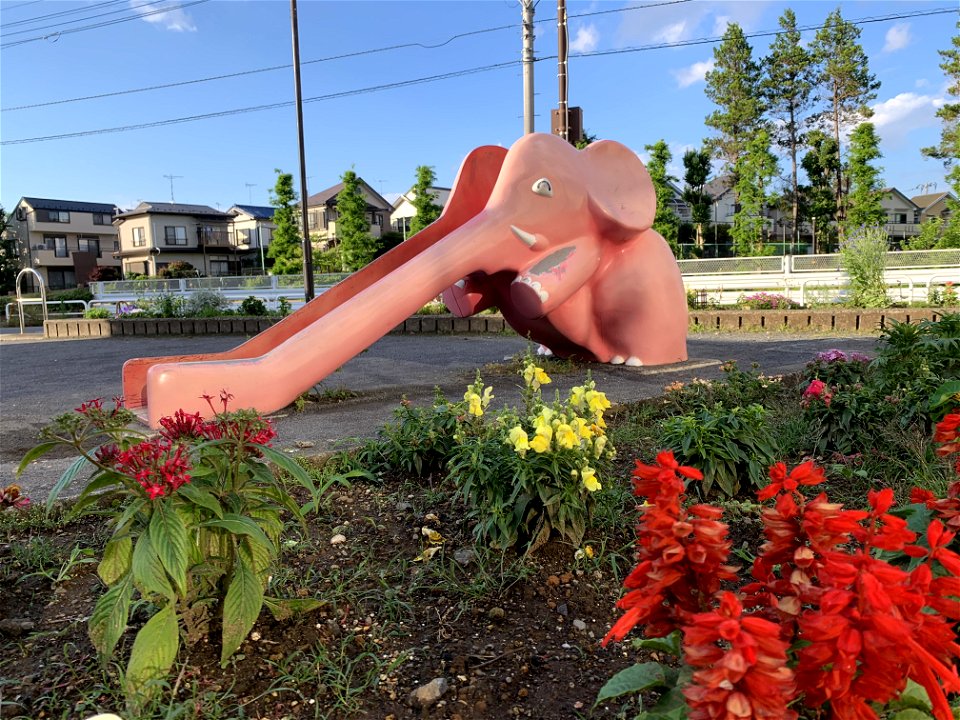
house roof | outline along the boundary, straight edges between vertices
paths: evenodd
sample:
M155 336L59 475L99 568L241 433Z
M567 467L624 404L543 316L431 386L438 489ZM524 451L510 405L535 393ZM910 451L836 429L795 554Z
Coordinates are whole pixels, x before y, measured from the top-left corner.
M339 193L343 190L344 185L342 182L307 197L307 206L312 207L334 203ZM378 203L377 207L384 209L392 209L393 206L378 193L365 181L361 177L357 177L358 183L363 186L364 191L369 195Z
M899 196L902 200L913 205L917 207L911 198L909 198L903 193L895 187L886 187L881 191L885 194L895 194Z
M441 207L445 205L451 193L451 188L436 186L430 186L428 189L435 200ZM405 200L412 203L416 197L415 188L411 187L407 192L400 195L393 201L392 205L394 209L398 208L401 203Z
M79 212L106 213L113 215L118 209L112 204L53 199L26 197L22 197L19 204L23 203L28 205L35 210L41 209L48 210L58 210Z
M256 219L272 219L276 209L272 206L263 206L243 205L237 204L232 207L231 210L235 209L251 216Z
M220 211L205 205L153 202L142 202L135 208L117 215L118 218L133 217L148 214L166 214L210 217L227 220L233 217L230 213Z
M704 186L704 192L715 200L718 199L732 188L732 176L728 175L723 175L709 180Z
M920 195L912 197L911 201L921 209L926 209L951 194L945 191L944 192Z

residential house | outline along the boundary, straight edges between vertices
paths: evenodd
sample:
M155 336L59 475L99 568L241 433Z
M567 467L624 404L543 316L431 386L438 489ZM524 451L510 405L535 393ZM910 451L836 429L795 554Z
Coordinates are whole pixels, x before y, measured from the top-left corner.
M86 284L97 267L112 267L118 270L120 264L113 254L118 248L118 234L111 221L118 209L112 204L26 197L21 197L12 214L17 222L17 244L22 266L32 268L40 275L48 289L70 289ZM31 277L26 284L33 289Z
M405 240L409 233L412 220L418 213L413 203L416 198L415 188L411 188L408 192L401 195L394 201L391 216L391 227L394 231L402 233ZM445 207L451 192L451 188L437 187L429 187L429 192L432 196L434 202L441 207Z
M227 276L240 274L242 255L249 251L237 244L233 231L234 215L207 206L175 203L141 202L136 208L118 214L114 221L119 237L120 246L119 255L123 265L124 276L136 273L153 277L173 262L189 262L202 276Z
M905 239L913 237L919 233L920 209L912 200L894 187L884 188L881 202L886 218L885 229L892 243L898 244Z
M276 208L269 206L234 205L227 211L234 216L232 226L238 250L247 251L246 256L241 257L242 265L242 270L246 271L249 264L251 271L266 274L267 261L266 250L272 239L276 226L272 219Z
M921 223L928 219L937 218L945 220L949 217L950 211L947 204L948 200L956 202L956 198L949 192L942 192L915 196L910 199L919 210L919 217L918 222Z
M670 195L667 200L667 204L678 216L682 223L692 223L692 210L689 204L683 198L683 191L673 183L669 181L667 183L670 190Z
M331 187L309 196L307 200L308 227L312 240L326 243L337 240L336 222L337 218L337 197L343 189L343 183L339 183ZM366 201L366 213L369 224L369 232L372 237L378 238L389 230L389 220L394 207L361 178L358 178L359 189Z

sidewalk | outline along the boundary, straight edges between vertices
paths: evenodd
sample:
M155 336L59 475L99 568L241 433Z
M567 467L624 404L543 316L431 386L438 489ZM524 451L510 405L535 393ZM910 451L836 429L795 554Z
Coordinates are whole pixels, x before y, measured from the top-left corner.
M344 402L308 402L301 413L291 407L272 415L278 434L276 447L292 453L313 454L354 446L365 438L375 437L382 425L390 420L403 395L416 404L431 404L436 385L451 399L459 399L479 368L504 361L524 351L528 342L515 336L388 336L383 338L318 385L315 394L342 389L359 395ZM120 393L120 369L126 358L192 352L214 352L231 348L243 340L237 337L119 338L50 341L37 336L12 340L3 333L0 368L0 484L12 482L19 459L36 441L37 432L55 416L95 397L112 398ZM613 403L625 403L658 395L669 382L722 376L721 363L734 359L745 369L754 361L768 375L799 371L818 351L833 348L872 354L876 339L862 336L848 338L748 334L692 335L688 341L689 361L672 366L641 368L592 364L571 375L554 375L554 383L545 388L547 398L584 381L587 370ZM27 494L42 503L50 487L74 459L65 455L34 463L18 481ZM518 379L490 371L483 380L494 387L495 405L518 403Z

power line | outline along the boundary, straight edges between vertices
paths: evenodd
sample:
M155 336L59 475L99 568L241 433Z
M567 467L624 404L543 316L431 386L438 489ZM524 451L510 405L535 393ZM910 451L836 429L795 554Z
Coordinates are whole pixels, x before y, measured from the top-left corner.
M126 95L203 83L289 69L292 64L285 64L200 78L129 89L4 108L0 111L9 112ZM304 61L300 65L306 65L409 48L437 49L445 46L456 40L466 37L506 30L516 30L515 24L505 25L460 33L451 36L442 42L434 44L429 44L416 42L399 44L331 56ZM662 2L580 14L569 17L576 18L631 11L691 2L693 0L666 0ZM546 18L535 23L555 22L557 18Z
M28 0L30 1L19 3L20 4L5 7L4 10L8 12L8 11L31 5L36 4L42 0Z
M130 16L76 28L70 28L47 34L0 44L0 49L5 49L40 40L54 38L59 39L60 36L108 26L155 15L162 14L208 2L210 0L193 0L193 2L185 2L181 4L144 13L137 13Z
M0 146L22 144L84 137L158 127L242 114L290 107L294 105L293 101L281 102L214 112L203 114L130 125L31 138L1 141ZM303 104L323 101L405 87L482 73L518 65L520 60L512 60L507 62L449 72L437 75L343 91L304 99Z
M9 32L0 33L0 38L4 38L12 36L25 34L85 21L120 13L128 13L132 7L125 5L118 9L96 14L81 18L77 18L47 25ZM148 2L143 2L135 8L146 7L159 4L168 0L151 0ZM142 17L144 13L135 13L130 17ZM108 5L113 3L103 3Z
M12 22L5 22L1 25L5 28L37 22L80 12L86 12L100 7L126 3L126 0L106 0L108 1L90 5L82 6L82 7L33 17Z

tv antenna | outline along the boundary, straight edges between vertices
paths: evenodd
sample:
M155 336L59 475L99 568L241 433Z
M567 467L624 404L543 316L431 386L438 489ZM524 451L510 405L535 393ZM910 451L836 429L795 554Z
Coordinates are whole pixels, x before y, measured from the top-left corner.
M927 183L923 183L916 186L913 189L922 191L922 194L927 194L928 189L932 187L935 191L937 187L937 182L929 182Z
M252 204L252 192L251 188L257 186L257 184L253 183L245 183L246 188L247 186L248 192L248 198L250 203Z
M170 180L170 191L171 203L175 203L174 194L174 179L180 179L184 176L180 176L169 174L162 176Z

